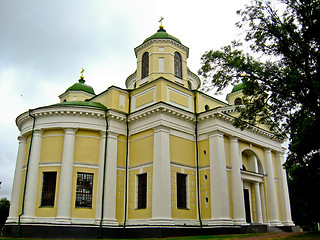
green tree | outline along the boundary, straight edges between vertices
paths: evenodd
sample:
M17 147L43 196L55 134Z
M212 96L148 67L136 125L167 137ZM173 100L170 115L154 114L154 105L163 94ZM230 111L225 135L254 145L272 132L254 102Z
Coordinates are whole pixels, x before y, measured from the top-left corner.
M10 201L6 198L1 198L0 201L0 231L4 225L9 213Z
M286 164L291 200L293 218L296 224L309 225L316 221L320 222L320 201L319 194L315 194L315 184L320 183L320 65L320 0L277 0L278 9L273 8L274 2L256 0L237 12L242 19L235 25L244 30L244 39L240 41L235 41L219 50L206 52L201 59L202 66L198 73L203 77L204 88L215 88L218 92L230 85L243 81L244 87L243 91L244 95L243 101L244 106L237 107L241 114L235 121L235 125L243 129L250 125L259 123L268 124L278 137L284 137L283 133L289 135L289 153Z

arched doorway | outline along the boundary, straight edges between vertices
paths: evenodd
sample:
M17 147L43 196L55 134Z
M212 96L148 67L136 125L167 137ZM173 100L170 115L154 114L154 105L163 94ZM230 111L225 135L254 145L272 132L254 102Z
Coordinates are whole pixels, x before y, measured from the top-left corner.
M266 222L266 217L264 187L264 169L260 159L257 153L256 153L251 149L244 149L241 154L242 166L241 175L243 182L244 200L246 219L246 223L262 223Z

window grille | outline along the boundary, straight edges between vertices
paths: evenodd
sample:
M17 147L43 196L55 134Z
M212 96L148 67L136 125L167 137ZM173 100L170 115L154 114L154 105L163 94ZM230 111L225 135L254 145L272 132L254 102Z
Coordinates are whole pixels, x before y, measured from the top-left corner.
M139 209L143 209L147 207L147 173L143 173L145 174L141 174L137 175L138 186L137 193L137 208Z
M149 74L149 53L147 52L145 52L142 57L142 72L141 79L142 79L148 76Z
M187 175L185 174L177 173L176 185L177 187L177 208L180 209L187 209L187 187L186 183L187 179Z
M57 173L55 172L43 172L43 180L41 198L41 206L54 206L55 196L56 181L56 177Z
M178 78L182 79L182 60L181 55L177 52L175 52L174 57L174 68L175 76Z
M76 197L75 207L87 207L91 208L92 206L92 202L93 184L94 174L92 173L84 173L78 172L77 175Z

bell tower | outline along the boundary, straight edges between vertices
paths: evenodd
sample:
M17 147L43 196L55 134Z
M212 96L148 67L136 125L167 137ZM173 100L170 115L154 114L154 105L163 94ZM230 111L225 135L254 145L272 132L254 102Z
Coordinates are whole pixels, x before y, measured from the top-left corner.
M160 19L161 24L157 32L143 41L143 43L134 49L137 60L137 70L126 79L126 87L133 89L142 86L147 83L151 82L161 77L190 89L197 89L200 85L200 79L187 68L187 59L189 55L189 48L183 45L179 39L167 33L162 24L163 17Z

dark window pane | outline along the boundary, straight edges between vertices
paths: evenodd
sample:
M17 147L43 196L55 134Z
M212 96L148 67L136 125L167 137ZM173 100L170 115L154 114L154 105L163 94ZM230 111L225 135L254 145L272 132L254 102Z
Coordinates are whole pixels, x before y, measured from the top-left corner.
M187 196L186 181L187 175L179 173L177 173L177 193L177 208L182 209L186 209L187 207Z
M177 78L181 78L182 80L182 60L181 55L177 52L175 52L174 57L174 67L175 75Z
M149 53L147 52L145 52L142 57L142 71L141 75L142 73L141 79L142 79L148 76L149 74Z
M56 172L43 172L43 182L42 186L41 203L40 205L43 206L54 206L55 197L56 179Z
M93 182L94 174L90 173L84 173L78 172L77 175L76 197L75 207L92 207L92 198L93 186Z
M138 199L137 197L138 202L137 207L138 209L142 209L147 207L147 174L145 173L143 174L141 174L137 175L138 179Z

